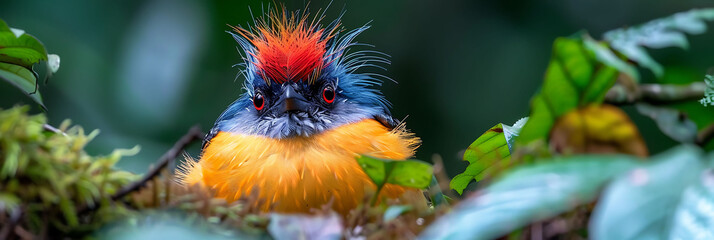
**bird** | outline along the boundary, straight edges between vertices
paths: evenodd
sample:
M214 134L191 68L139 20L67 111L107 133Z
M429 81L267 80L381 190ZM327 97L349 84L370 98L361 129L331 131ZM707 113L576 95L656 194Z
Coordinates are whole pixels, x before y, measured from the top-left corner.
M284 7L271 9L254 19L251 27L230 26L233 31L227 31L238 43L242 59L240 74L244 76L243 92L218 118L205 139L198 159L188 158L180 168L180 182L186 186L198 185L211 190L215 197L231 202L249 197L253 193L259 200L254 207L264 212L307 213L328 205L336 212L345 215L375 193L376 186L359 166L356 158L363 155L386 159L403 160L413 156L422 141L406 128L404 121L396 120L390 113L390 104L378 88L389 78L374 72L389 63L388 55L373 50L353 48L368 46L355 40L359 34L370 28L369 23L348 31L342 25L341 21L344 11L335 20L323 26L324 12L311 16L307 10L288 11ZM379 193L378 199L398 199L407 195L424 197L419 190L390 184L386 184Z

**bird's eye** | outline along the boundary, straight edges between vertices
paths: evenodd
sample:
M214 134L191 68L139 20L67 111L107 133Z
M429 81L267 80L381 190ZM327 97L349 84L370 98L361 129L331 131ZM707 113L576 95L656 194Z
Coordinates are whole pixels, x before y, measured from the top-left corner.
M335 92L334 88L330 86L326 86L323 90L322 92L322 96L324 101L329 104L333 103L335 99Z
M259 111L263 109L265 105L265 101L263 96L260 92L256 92L253 97L253 101L255 109Z

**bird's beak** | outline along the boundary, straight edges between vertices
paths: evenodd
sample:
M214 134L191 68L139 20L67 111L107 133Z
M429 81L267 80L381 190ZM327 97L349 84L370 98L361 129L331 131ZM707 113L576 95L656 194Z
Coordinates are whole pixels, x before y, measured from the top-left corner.
M281 98L283 102L283 112L293 112L298 111L307 112L310 105L308 101L300 94L288 83L283 89L283 94Z

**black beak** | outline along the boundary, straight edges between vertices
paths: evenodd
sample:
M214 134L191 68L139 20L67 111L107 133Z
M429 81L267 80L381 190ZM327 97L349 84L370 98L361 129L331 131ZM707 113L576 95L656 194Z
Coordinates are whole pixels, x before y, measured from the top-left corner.
M283 112L293 112L298 111L307 112L310 105L308 101L294 89L292 85L288 84L284 85L283 94L281 98L283 101Z

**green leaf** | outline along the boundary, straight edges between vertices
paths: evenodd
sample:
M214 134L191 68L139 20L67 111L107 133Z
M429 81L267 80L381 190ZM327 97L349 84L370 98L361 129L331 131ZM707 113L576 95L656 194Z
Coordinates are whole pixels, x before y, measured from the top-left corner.
M19 29L10 28L4 21L0 20L0 78L1 78L19 88L42 107L46 110L41 96L37 90L37 74L33 71L32 66L42 60L52 60L47 62L48 73L47 77L58 70L59 66L59 56L53 54L49 58L44 46L39 40Z
M36 102L41 105L42 108L45 108L42 98L41 94L37 90L36 76L32 72L26 68L17 65L5 63L0 62L0 77L11 84L20 89L28 96Z
M611 47L623 54L628 58L651 70L658 78L662 77L664 73L662 66L653 59L647 52L644 47L654 48L675 47L688 48L688 42L683 32L691 34L700 34L705 32L707 28L705 21L709 21L714 20L714 9L695 9L686 12L678 13L672 16L665 18L657 19L638 26L627 28L612 30L604 34L604 39L611 43Z
M396 160L380 159L367 156L361 156L357 158L358 163L379 189L386 183L409 187L422 189L428 187L432 179L433 170L431 164L417 160Z
M679 142L686 143L694 143L697 136L697 125L681 112L677 110L663 107L657 107L644 103L638 103L636 106L637 110L642 114L649 117L656 122L657 125L662 132L671 138Z
M266 232L261 231L257 232L242 231L242 229L224 224L216 224L211 222L214 217L205 218L197 213L189 213L173 210L145 210L130 217L115 220L112 224L107 224L98 231L91 234L96 239L128 240L165 239L174 239L172 240L184 239L229 240L234 239L270 239ZM246 218L246 225L250 224Z
M454 177L450 183L450 187L455 190L460 194L463 194L463 191L472 180L480 181L485 177L491 168L506 167L501 165L510 163L510 156L516 139L522 127L529 118L524 118L516 122L513 127L499 123L490 129L483 134L467 148L462 159L469 162L469 165L464 172Z
M0 62L9 63L22 66L30 70L34 64L39 62L41 60L47 60L47 53L43 44L37 39L21 30L9 28L4 21L0 20ZM23 33L18 36L15 34L21 32Z
M62 198L59 203L59 207L64 216L65 220L66 220L68 225L72 227L78 226L79 225L79 221L76 210L74 204L71 200L66 198Z
M685 189L681 200L673 214L672 225L670 226L669 239L714 239L714 174L711 168L702 173L701 177L697 183L690 186ZM710 161L714 160L714 155L711 156Z
M611 50L607 44L603 42L599 42L593 39L588 35L584 34L583 38L585 46L590 50L594 52L596 59L600 62L612 67L625 74L637 82L639 82L640 77L636 67L628 63L624 60L619 57Z
M594 211L590 224L590 232L594 239L663 239L668 238L670 226L675 215L675 209L697 207L698 202L686 201L680 203L683 191L700 180L704 169L704 164L701 150L691 146L681 146L652 158L652 162L629 173L619 177L605 190ZM701 221L694 219L688 219L693 221ZM681 222L687 219L680 219ZM689 224L683 222L679 224Z
M493 239L504 235L531 222L546 219L567 211L581 204L590 202L594 200L602 186L612 178L636 166L636 159L626 155L583 155L563 158L546 159L536 164L522 166L507 174L486 188L479 194L461 201L452 211L438 219L423 232L419 239Z
M301 215L275 214L271 214L271 220L268 226L268 231L273 238L278 240L287 239L340 239L342 235L343 225L342 225L340 216L334 213L327 215L318 215L314 216L308 215Z
M600 44L578 37L574 38L559 38L554 41L553 51L542 88L538 94L531 100L531 112L529 120L523 128L517 141L520 144L527 144L537 140L546 140L556 118L576 108L592 104L597 104L602 102L607 91L614 84L618 74L618 69L624 69L621 71L630 71L627 66L617 61L615 57L605 52Z

